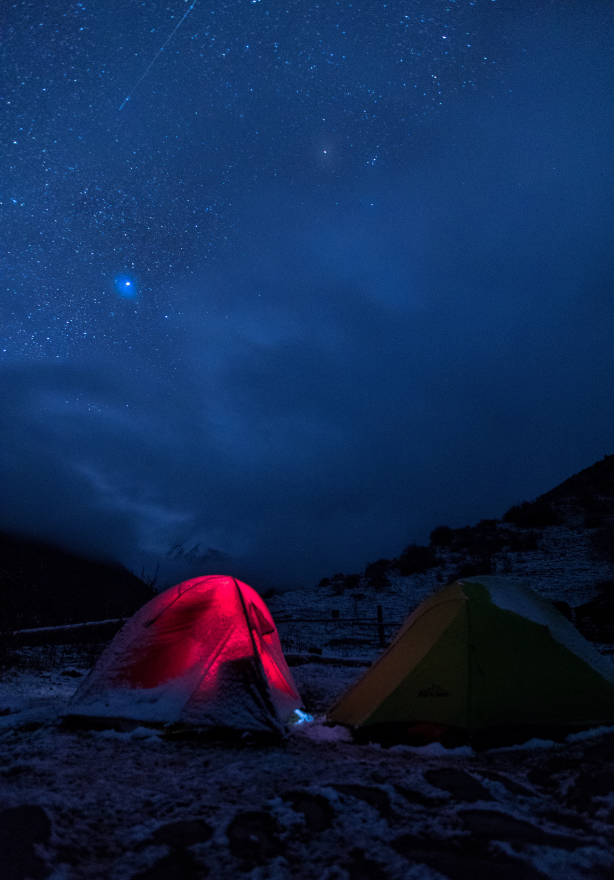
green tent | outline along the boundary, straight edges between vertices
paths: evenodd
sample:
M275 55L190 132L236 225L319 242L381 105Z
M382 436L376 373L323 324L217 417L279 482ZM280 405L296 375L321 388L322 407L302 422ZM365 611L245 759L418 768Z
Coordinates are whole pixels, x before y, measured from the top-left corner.
M390 725L406 728L420 721L467 732L556 727L567 730L614 723L614 676L611 664L596 651L552 604L525 585L508 577L480 576L460 580L434 593L411 614L388 649L327 713L330 722L345 724L367 733Z

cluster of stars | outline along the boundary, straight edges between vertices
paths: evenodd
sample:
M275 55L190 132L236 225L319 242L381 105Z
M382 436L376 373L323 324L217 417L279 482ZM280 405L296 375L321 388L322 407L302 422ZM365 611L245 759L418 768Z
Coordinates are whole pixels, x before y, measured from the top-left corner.
M160 313L168 311L174 283L203 265L241 251L241 204L252 190L280 180L291 186L319 187L356 178L366 168L403 161L414 124L484 78L488 62L479 48L485 2L434 3L428 14L399 2L310 4L295 0L279 6L236 0L214 8L196 2L169 17L168 6L121 4L110 28L108 10L76 2L65 16L54 6L15 4L6 17L5 61L7 98L2 136L6 142L4 275L7 284L9 341L6 356L63 356L85 346L122 346L158 330ZM118 307L117 296L135 305L133 309Z

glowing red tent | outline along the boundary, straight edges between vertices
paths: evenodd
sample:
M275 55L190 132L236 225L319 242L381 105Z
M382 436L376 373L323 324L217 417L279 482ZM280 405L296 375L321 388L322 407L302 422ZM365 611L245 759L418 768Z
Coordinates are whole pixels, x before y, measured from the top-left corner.
M77 691L68 708L69 715L122 718L161 723L182 722L202 728L227 728L258 732L279 729L301 702L283 654L275 625L265 603L253 589L234 578L223 576L208 576L185 581L158 595L126 622Z

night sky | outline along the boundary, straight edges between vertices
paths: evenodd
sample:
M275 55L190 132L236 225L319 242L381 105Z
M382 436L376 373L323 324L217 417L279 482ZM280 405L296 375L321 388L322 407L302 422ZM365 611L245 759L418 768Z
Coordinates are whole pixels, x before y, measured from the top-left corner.
M501 515L510 505L540 494L614 449L614 7L610 0L407 0L396 2L329 0L173 0L23 0L3 4L2 249L0 401L1 460L0 527L152 572L160 559L165 581L201 572L232 573L259 587L308 585L339 571L354 573L381 556L397 556L409 541L424 542L439 523L458 526Z

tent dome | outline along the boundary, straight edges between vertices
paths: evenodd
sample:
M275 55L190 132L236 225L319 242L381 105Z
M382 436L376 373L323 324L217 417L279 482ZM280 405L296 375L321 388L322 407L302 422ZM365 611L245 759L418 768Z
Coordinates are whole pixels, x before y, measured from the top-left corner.
M611 666L551 603L519 581L507 577L481 576L462 579L433 593L411 614L390 646L356 684L348 690L328 712L328 720L365 730L385 725L408 726L422 722L474 732L507 728L560 727L570 729L614 723L614 678Z
M203 728L227 728L257 732L277 730L301 702L282 651L277 631L269 611L259 594L246 584L228 576L207 576L186 581L164 591L141 608L120 630L75 694L68 708L69 715L122 718L154 723L181 722Z

